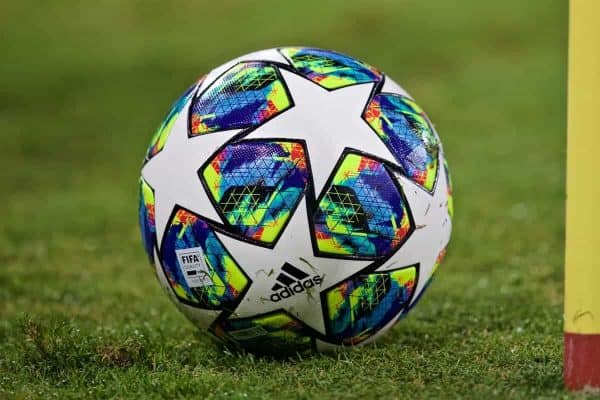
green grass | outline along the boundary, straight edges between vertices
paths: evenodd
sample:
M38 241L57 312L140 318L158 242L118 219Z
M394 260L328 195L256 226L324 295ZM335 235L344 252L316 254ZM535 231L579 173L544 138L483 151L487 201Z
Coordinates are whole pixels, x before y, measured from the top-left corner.
M566 4L562 1L382 1L375 7L362 1L228 2L101 1L88 2L20 0L0 4L0 181L0 398L176 397L181 398L550 398L571 397L562 388L562 293L566 54ZM409 90L433 118L445 144L455 185L455 226L449 254L422 303L378 344L346 353L276 361L227 353L193 328L163 294L143 255L137 224L137 179L146 144L170 104L193 80L212 67L244 52L287 44L304 44L336 49L364 59L386 71Z

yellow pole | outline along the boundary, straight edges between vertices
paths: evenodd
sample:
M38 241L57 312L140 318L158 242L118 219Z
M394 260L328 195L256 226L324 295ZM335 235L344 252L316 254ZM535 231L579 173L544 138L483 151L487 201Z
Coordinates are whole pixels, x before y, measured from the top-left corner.
M569 10L568 115L567 152L566 254L565 279L565 354L564 375L567 388L580 389L587 387L600 387L600 0L571 0Z

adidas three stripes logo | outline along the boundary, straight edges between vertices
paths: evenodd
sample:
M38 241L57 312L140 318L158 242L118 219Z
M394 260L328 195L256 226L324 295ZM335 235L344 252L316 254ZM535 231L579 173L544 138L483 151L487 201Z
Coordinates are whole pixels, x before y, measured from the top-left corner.
M303 271L295 267L288 263L286 263L281 268L282 272L275 278L277 282L273 285L272 290L273 292L270 297L270 301L277 302L303 292L317 285L321 285L323 277L316 275L312 277Z

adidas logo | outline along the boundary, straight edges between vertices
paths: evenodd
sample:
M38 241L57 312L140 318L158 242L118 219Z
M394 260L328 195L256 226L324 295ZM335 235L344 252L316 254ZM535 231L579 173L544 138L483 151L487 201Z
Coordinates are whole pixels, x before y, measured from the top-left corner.
M303 271L296 268L289 263L285 263L282 267L282 272L277 276L276 281L272 288L273 293L270 296L270 301L277 302L303 292L307 289L311 288L322 283L322 276L315 275L311 277Z

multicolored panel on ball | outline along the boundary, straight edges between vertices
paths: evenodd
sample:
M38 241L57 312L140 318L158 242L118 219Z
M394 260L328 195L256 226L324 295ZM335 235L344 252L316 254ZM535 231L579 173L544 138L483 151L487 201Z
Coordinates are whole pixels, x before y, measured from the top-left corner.
M139 222L144 248L151 263L154 261L154 248L156 244L155 210L155 198L153 189L149 186L143 178L140 178L139 210Z
M328 333L334 341L348 345L355 345L369 338L396 317L409 303L416 287L417 269L415 265L405 268L383 272L377 272L358 276L345 280L323 294L327 316L326 320Z
M274 355L279 356L292 355L298 353L309 353L313 348L311 333L302 322L283 311L277 311L250 318L243 318L223 319L215 323L211 328L212 333L226 343L253 353Z
M223 219L243 236L265 243L273 243L279 236L305 191L309 179L304 146L298 142L270 141L242 141L227 146L217 153L211 161L204 168L201 174L203 182Z
M446 255L446 248L443 248L438 254L438 255L432 269L431 276L432 279L434 275L436 273L439 266L440 266L444 259Z
M452 219L454 214L453 193L453 188L452 181L448 166L447 160L444 157L444 167L446 179L447 187L447 202L448 212L451 219Z
M320 253L332 255L372 259L389 256L407 239L413 229L413 224L406 201L399 187L382 163L363 155L351 153L347 153L338 166L327 188L320 198L317 210L313 216L317 246Z
M249 128L258 126L291 107L292 101L284 85L283 80L275 66L260 62L245 62L235 65L213 83L201 94L193 99L190 112L190 135L195 136L218 131Z
M173 216L163 239L162 250L162 263L165 274L177 297L186 303L203 308L225 310L232 310L250 283L248 278L220 241L207 223L199 217L183 209L178 209Z
M389 149L404 171L407 177L430 192L433 190L437 176L439 144L438 140L423 110L410 98L395 94L382 93L374 96L364 111L363 117Z
M174 123L189 100L193 95L196 88L200 84L202 80L199 81L186 90L186 92L172 105L171 109L155 133L152 139L145 158L148 160L157 154L163 149Z
M426 282L424 286L419 293L417 299L416 297L410 306L406 311L407 312L414 308L420 300L423 295L429 287L433 281L435 277L437 271L439 267L443 261L446 255L446 248L443 248L438 254L434 263L432 267L431 273Z
M381 80L382 74L374 68L367 64L345 55L333 51L311 48L293 47L281 48L280 52L289 60L292 65L300 74L323 87L327 89L336 89L357 84L373 82L377 82Z

